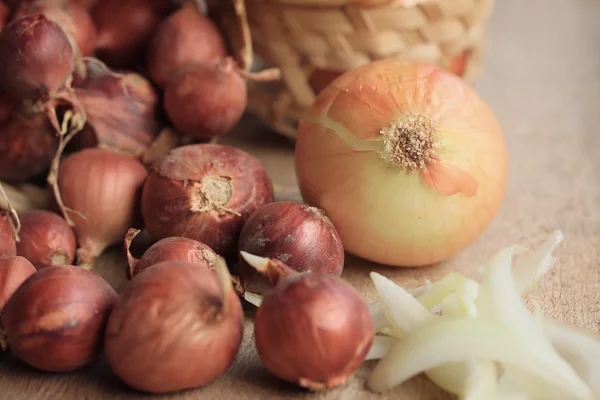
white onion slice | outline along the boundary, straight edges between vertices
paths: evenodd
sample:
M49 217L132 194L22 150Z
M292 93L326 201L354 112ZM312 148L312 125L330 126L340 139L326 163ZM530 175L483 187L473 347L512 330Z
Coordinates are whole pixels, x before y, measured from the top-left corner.
M563 233L559 230L555 230L545 242L535 251L530 253L521 260L517 260L513 272L519 293L525 293L537 284L542 276L554 265L555 258L551 253L564 238Z
M545 348L541 347L535 342L530 342L527 336L522 336L504 324L493 320L450 318L442 317L425 323L411 332L398 342L378 364L369 378L369 387L376 392L383 392L426 370L452 362L466 362L470 360L489 360L518 366L525 371L542 378L548 387L552 387L553 392L567 399L574 393L578 399L592 399L589 389L577 376L573 376L570 369L566 370L551 357Z
M460 400L474 400L495 399L497 391L496 389L497 383L497 368L495 364L491 362L480 362L474 361L472 362L466 363L468 372L465 382L465 386L463 391L460 396Z
M496 253L483 269L484 277L481 285L457 273L450 274L436 282L427 284L410 293L383 276L372 272L371 277L380 296L380 302L373 305L374 318L381 331L389 330L389 325L393 326L395 338L381 339L373 347L370 360L382 357L369 379L369 385L376 393L387 390L422 372L443 389L467 400L501 400L600 399L600 336L545 319L539 310L533 319L520 296L538 282L556 261L551 251L563 240L563 233L557 229L538 249L517 261L513 271L513 255L526 250L521 246L507 247ZM503 374L498 378L496 363L500 365ZM441 310L441 317L432 314L432 310Z
M376 335L374 338L373 343L364 361L371 360L377 360L383 358L397 342L399 340L393 337L387 336Z
M379 296L381 310L382 310L400 338L405 333L410 331L421 324L429 318L436 318L422 304L403 288L395 283L391 280L375 272L371 272L370 276L374 284Z
M415 296L420 303L429 310L439 304L456 290L456 288L463 284L468 279L459 273L450 273L439 280L430 284L422 290L419 294Z
M260 307L261 303L262 303L263 297L260 295L248 292L245 292L243 295L244 299L250 303L251 304L257 307Z
M543 322L543 328L557 352L570 364L590 387L595 397L600 399L600 336L596 333L587 331L556 321L545 319Z
M369 305L370 311L376 334L382 333L388 335L393 335L393 330L391 325L381 307L380 302L374 302Z

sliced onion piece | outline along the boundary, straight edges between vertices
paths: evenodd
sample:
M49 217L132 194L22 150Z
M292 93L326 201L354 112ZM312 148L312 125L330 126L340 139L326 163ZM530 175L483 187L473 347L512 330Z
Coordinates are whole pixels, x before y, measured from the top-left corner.
M399 337L415 328L430 318L436 318L422 304L403 288L395 283L391 280L375 272L371 272L370 276L374 284L379 297L381 309L386 316L388 320L393 326L395 336Z
M439 280L430 284L420 293L415 296L420 303L429 310L439 304L450 295L455 292L457 288L467 281L467 278L458 273L450 273Z
M600 398L600 336L596 333L584 330L556 321L546 319L542 322L544 331L557 351L575 370L579 375L589 386L596 398Z
M545 242L535 251L530 253L522 259L516 262L513 272L517 287L519 292L523 294L536 285L544 274L552 267L555 262L555 258L551 253L564 238L563 233L559 230L555 230Z
M442 315L451 316L477 318L478 312L476 301L479 291L479 285L477 282L470 280L466 280L456 288L455 292L451 294L442 301Z
M248 292L245 292L243 295L244 299L251 304L257 307L259 307L263 301L263 297L260 295Z
M399 340L393 337L378 335L374 337L373 343L364 361L371 360L378 360L384 357L397 342Z
M517 366L534 375L541 377L553 393L563 395L563 400L575 395L579 399L592 399L589 387L568 367L557 361L548 350L537 342L532 342L528 336L522 336L506 325L494 320L452 318L441 317L425 323L408 334L394 346L388 354L378 363L369 379L368 385L374 392L384 392L400 384L421 372L449 363L476 360L494 361Z
M370 311L375 329L375 333L378 334L393 335L393 331L392 326L384 312L381 307L380 302L375 302L370 304Z
M536 325L521 297L512 274L512 255L525 249L520 246L512 246L499 251L490 261L486 270L480 289L480 293L477 303L480 316L486 318L491 318L512 328L515 333L523 337L543 351L548 359L564 376L569 377L580 386L586 386L574 370L555 350ZM515 378L521 380L524 385L530 385L531 380L523 374L516 374Z
M460 395L460 400L474 400L493 399L496 397L497 389L497 368L494 363L487 361L472 361L467 363L468 369L468 373L465 382L465 386L464 390Z
M467 364L464 362L453 362L430 369L425 372L426 376L434 383L443 390L456 395L463 393L465 385L465 380L468 374Z
M526 251L522 246L511 246L498 251L489 261L484 272L483 280L480 286L479 295L477 299L477 304L479 315L483 317L492 318L500 322L519 329L532 326L532 320L528 311L524 306L519 293L517 292L514 280L511 272L513 256L517 253ZM531 329L525 329L527 332Z

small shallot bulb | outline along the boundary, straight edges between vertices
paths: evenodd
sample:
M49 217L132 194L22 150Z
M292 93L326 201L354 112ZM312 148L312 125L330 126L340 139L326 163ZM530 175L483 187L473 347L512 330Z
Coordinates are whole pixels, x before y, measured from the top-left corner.
M72 264L75 258L76 244L76 239L73 230L67 223L64 218L53 212L44 210L31 210L19 214L19 218L21 223L19 234L20 241L17 245L17 254L28 259L38 270L47 267L54 265L68 265Z
M0 316L9 299L11 298L14 293L29 276L33 275L36 271L35 267L28 260L23 257L17 256L9 257L0 258Z
M168 0L103 0L95 2L91 9L91 14L97 28L97 52L100 59L115 67L131 67L142 57L149 41L159 25L172 9L174 1Z
M225 264L220 258L214 271L183 261L164 261L147 269L130 282L121 295L110 317L105 334L105 355L112 370L128 385L138 390L153 393L165 393L183 390L207 385L219 378L232 364L239 350L243 334L243 313L241 303L234 290Z
M0 86L7 95L19 100L45 101L53 98L58 91L65 86L74 69L75 64L74 57L75 53L68 36L58 24L52 21L42 13L34 13L11 21L0 33Z
M35 267L26 259L22 257L16 256L14 257L0 258L0 318L6 304L14 293L23 283L28 278L36 272ZM8 347L4 330L1 320L0 321L0 351L5 351Z
M75 93L86 112L87 123L83 131L75 136L72 143L77 148L94 147L96 146L110 148L140 156L153 141L160 131L158 95L150 82L141 75L133 72L114 73L98 60L87 58L84 62L85 68L85 74L74 83Z
M42 13L52 21L59 25L79 51L79 55L84 56L89 56L94 53L95 45L95 27L87 11L80 5L62 0L43 0L39 1L31 1L23 2L11 18L16 19L31 14L38 13Z
M294 201L280 201L265 205L255 211L245 223L240 235L238 250L262 257L277 259L298 272L318 272L337 276L341 275L344 264L344 251L342 243L337 232L325 214L319 209ZM267 283L263 276L252 267L240 256L240 269L245 290L255 294L263 294L267 285L262 283Z
M318 273L298 273L279 261L256 256L242 253L248 263L269 278L274 287L263 299L257 311L254 324L256 345L260 359L270 372L281 379L315 391L343 385L364 360L374 339L374 327L368 305L359 292L340 277Z
M235 249L239 235L244 223L253 212L263 205L273 201L273 190L271 181L261 162L253 156L243 151L229 146L210 144L194 144L175 148L166 156L152 165L148 178L144 186L142 197L142 213L146 229L155 240L172 236L180 236L196 240L208 246L218 254L226 256Z
M147 54L147 67L150 75L157 85L164 87L169 79L178 68L188 63L214 63L224 58L227 54L225 44L220 32L214 22L208 17L199 12L194 6L186 6L171 15L161 24L150 42Z
M130 227L139 225L140 219L138 206L141 189L148 172L138 159L133 156L105 149L93 148L73 153L62 160L59 167L57 188L62 198L63 214L67 220L73 223L79 246L77 253L77 265L87 269L92 268L96 258L109 246L120 243Z
M73 266L52 266L38 271L21 285L6 304L2 316L2 321L8 342L13 353L25 363L40 370L52 372L65 372L72 371L86 365L96 358L101 349L103 332L111 309L118 297L113 288L96 273Z
M177 130L195 139L208 140L225 133L232 129L240 120L247 106L247 92L246 81L241 75L232 58L228 57L215 64L193 64L180 68L169 80L165 88L164 101L164 106L168 116Z
M140 230L130 229L125 238L125 248L128 260L129 270L130 276L133 277L155 264L165 261L184 261L209 269L214 269L214 264L217 259L217 255L209 246L194 240L182 237L170 237L162 239L155 243L146 250L140 259L136 259L131 255L130 250L131 243L135 237L139 234Z
M40 114L28 116L13 112L0 126L0 179L12 182L22 182L39 176L47 172L58 146L58 139L45 114Z

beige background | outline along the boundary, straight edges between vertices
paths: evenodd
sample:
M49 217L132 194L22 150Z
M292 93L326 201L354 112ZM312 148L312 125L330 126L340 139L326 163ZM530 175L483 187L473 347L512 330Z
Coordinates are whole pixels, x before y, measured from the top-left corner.
M519 243L531 246L539 244L555 228L563 229L566 238L557 251L558 265L543 281L534 295L538 297L547 315L598 331L600 318L600 33L597 23L600 18L600 0L498 0L489 28L484 71L476 87L496 113L506 133L510 157L508 189L502 209L492 226L472 247L444 265L424 270L404 270L382 269L349 256L345 277L362 290L367 298L373 299L373 289L366 275L371 270L378 270L404 285L412 287L456 269L471 275L478 264L502 246ZM43 399L141 399L147 397L125 388L110 372L102 360L79 372L67 375L42 374L33 371L5 355L0 355L0 400ZM171 399L293 399L316 398L272 379L261 365L253 347L251 324L248 319L245 339L238 359L228 374L212 385L203 389L165 397ZM247 150L263 159L276 184L294 185L295 179L292 164L293 150L289 142L250 124L225 140ZM365 365L348 385L316 397L323 399L448 399L423 378L416 378L386 395L378 396L366 390L364 384L370 365ZM117 286L122 286L124 277L124 262L116 250L103 257L101 273Z

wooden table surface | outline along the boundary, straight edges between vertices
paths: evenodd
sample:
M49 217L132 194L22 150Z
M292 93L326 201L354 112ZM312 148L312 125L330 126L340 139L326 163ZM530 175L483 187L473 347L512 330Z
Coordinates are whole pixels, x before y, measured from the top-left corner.
M475 86L497 114L506 134L510 160L508 188L502 209L490 229L467 250L448 262L434 268L407 270L383 268L349 256L344 276L372 301L375 297L367 272L376 270L409 287L419 286L426 278L435 279L452 270L474 275L476 267L502 246L519 243L529 246L536 246L554 229L562 229L567 239L557 249L557 264L532 295L538 298L546 315L590 329L599 330L600 312L600 64L600 34L597 23L600 12L600 2L596 0L499 0L488 29L484 72ZM196 399L309 399L449 399L423 377L415 378L385 395L377 396L365 389L365 380L373 364L366 363L347 385L318 396L308 394L274 380L261 365L254 348L251 323L248 317L243 345L237 360L229 372L215 383L205 388L157 398L185 400ZM114 377L102 359L87 368L68 375L38 373L5 354L0 356L0 400L59 400L111 399L128 400L152 398L128 389ZM262 159L276 184L294 186L293 148L290 142L250 123L223 140L249 151ZM102 256L99 272L119 289L125 282L124 259L117 248Z

